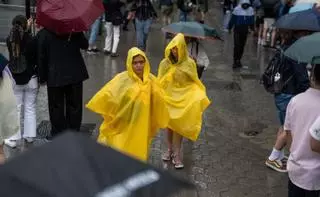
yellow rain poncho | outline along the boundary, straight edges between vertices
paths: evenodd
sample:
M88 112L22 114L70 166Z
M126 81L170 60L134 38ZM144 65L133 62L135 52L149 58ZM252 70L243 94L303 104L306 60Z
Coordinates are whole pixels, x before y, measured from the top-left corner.
M159 128L166 128L169 120L169 116L164 99L164 92L161 88L156 77L151 74L149 61L143 52L137 48L133 48L129 50L126 64L127 66L127 71L121 73L116 76L101 89L87 104L87 108L103 116L104 120L100 128L100 133L98 138L98 142L108 145L118 150L143 161L147 161L149 146L152 139L156 134ZM143 81L134 73L132 65L133 58L138 55L144 56L145 61L143 77Z
M193 59L189 57L185 40L183 34L177 34L165 49L165 59L161 61L159 66L158 77L163 88L166 92L167 107L169 111L170 117L168 128L191 140L196 141L201 130L202 120L202 114L208 106L210 102L206 94L206 88L198 78L196 65ZM177 47L179 56L175 64L171 57L171 50L175 47Z

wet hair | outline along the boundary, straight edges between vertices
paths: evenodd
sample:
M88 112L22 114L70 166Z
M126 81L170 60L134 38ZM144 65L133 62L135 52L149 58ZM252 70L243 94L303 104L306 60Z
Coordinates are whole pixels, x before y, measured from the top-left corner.
M315 64L313 70L313 75L312 73L314 80L314 82L318 85L320 85L320 64Z

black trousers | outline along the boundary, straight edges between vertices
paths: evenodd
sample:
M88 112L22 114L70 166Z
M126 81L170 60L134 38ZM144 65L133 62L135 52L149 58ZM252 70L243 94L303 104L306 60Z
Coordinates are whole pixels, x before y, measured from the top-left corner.
M320 191L310 191L300 188L294 184L289 180L288 189L288 197L319 197L320 193Z
M233 54L234 63L240 63L240 61L242 57L244 52L244 48L247 40L248 31L248 27L246 26L241 26L239 27L235 27L234 30L234 56Z
M70 129L70 130L79 131L80 129L82 118L82 111L83 83L81 83L59 87L47 87L48 93L49 113L52 126L51 134L54 138L56 136L65 130Z

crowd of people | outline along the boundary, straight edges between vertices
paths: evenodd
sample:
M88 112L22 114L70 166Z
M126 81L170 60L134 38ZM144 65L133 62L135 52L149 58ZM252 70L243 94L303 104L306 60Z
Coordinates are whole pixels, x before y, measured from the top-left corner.
M82 119L82 108L83 83L89 76L80 50L85 50L90 54L101 52L96 43L103 20L106 33L103 54L118 57L118 47L121 29L128 32L128 25L133 21L137 41L136 46L129 50L126 61L126 71L118 74L96 93L85 107L102 116L103 120L99 133L98 142L110 146L142 161L147 161L150 144L160 128L166 129L167 150L162 156L162 160L171 162L177 170L184 167L181 150L182 138L196 141L201 131L203 113L210 103L204 84L200 80L202 72L209 66L210 61L199 39L178 34L171 39L164 52L164 58L159 64L158 75L154 76L150 70L150 63L146 54L148 34L153 20L158 17L154 4L149 0L128 0L124 2L117 0L104 0L105 13L92 24L88 40L84 33L76 33L59 35L43 27L33 36L29 35L33 21L19 15L12 20L12 28L6 42L9 53L9 62L1 54L0 59L0 109L0 141L13 148L17 146L17 142L22 139L31 144L36 136L36 101L39 85L47 85L48 105L52 128L47 140L51 140L68 129L79 131ZM252 32L257 34L257 44L277 49L271 63L282 63L281 75L283 83L280 89L273 93L276 107L279 114L280 126L275 144L265 164L278 172L289 172L289 197L318 197L320 191L320 66L316 63L309 71L306 63L300 63L289 58L283 57L282 52L300 38L315 32L300 30L277 30L274 26L276 20L289 12L294 3L290 0L271 5L262 4L259 0L241 0L237 2L230 0L224 0L223 5L224 20L223 29L229 32L233 29L234 40L233 69L244 67L241 62L248 34ZM205 24L205 15L208 10L208 0L159 0L163 25L170 25L175 3L179 11L179 21L188 21L192 19ZM285 146L290 146L290 156L286 158L284 150ZM21 129L19 122L22 110L24 114L24 121ZM4 162L4 152L0 145L0 162ZM319 10L316 5L313 9Z

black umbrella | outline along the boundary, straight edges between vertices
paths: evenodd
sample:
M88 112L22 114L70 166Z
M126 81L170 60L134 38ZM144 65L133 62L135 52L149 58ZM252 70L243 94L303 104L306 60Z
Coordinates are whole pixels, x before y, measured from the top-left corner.
M183 188L194 188L191 184L173 177L169 174L158 170L148 165L135 160L107 147L98 144L86 136L80 134L68 133L63 136L59 137L52 142L36 148L18 157L13 159L0 168L0 196L7 197L111 197L163 197Z
M263 8L275 8L276 5L280 3L280 0L261 0L261 5L262 3Z
M280 29L299 30L316 31L320 31L320 12L315 9L307 9L309 10L300 11L288 14L283 16L276 22L275 26Z

